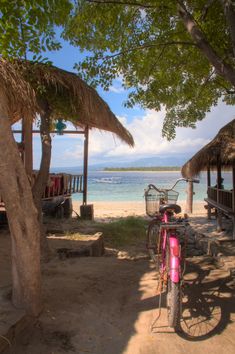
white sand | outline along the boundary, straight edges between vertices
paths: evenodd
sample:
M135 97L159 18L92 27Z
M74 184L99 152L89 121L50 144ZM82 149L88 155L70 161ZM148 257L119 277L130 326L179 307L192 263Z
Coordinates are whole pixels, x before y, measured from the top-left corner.
M138 216L142 216L146 215L145 208L145 200L141 201L129 201L115 202L105 201L99 202L95 201L88 204L93 204L94 210L94 218L103 218L122 217L131 216L129 215ZM205 215L206 211L204 207L205 202L195 202L193 206L193 215ZM80 203L74 200L73 205L74 210L79 214L80 212ZM179 202L181 206L183 214L185 210L185 201Z

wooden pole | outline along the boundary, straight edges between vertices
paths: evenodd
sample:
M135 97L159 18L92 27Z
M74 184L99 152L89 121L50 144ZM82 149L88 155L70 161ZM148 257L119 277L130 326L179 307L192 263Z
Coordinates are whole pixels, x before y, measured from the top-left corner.
M219 158L217 158L217 205L220 201L219 200L219 189L220 189L222 184L221 167L221 163ZM218 208L217 213L217 231L220 232L222 231L222 215Z
M232 237L233 235L233 241L235 238L235 164L232 169L232 177L233 181L232 179L233 191L233 197L232 195L233 199L233 233Z
M221 162L219 156L217 159L217 189L221 189L222 183L221 167ZM218 199L217 202L219 202Z
M32 121L28 119L23 118L22 121L22 139L24 146L23 159L25 168L27 175L31 181L33 166L33 154L32 131Z
M83 205L86 205L87 203L87 188L88 170L88 153L89 135L89 128L87 125L85 129L84 142L84 158L83 175L83 180L84 178L83 187Z
M194 195L193 188L193 182L189 181L191 182L188 182L187 187L187 194L186 211L188 213L193 213L193 193Z
M210 165L208 165L207 170L207 186L210 187L211 185L211 176L210 169Z
M232 169L232 184L233 188L232 186L233 194L233 211L235 215L235 164Z
M211 187L211 177L210 166L208 163L207 172L207 198L208 196L208 188ZM208 220L211 220L211 208L209 204L207 205L208 207L207 212Z

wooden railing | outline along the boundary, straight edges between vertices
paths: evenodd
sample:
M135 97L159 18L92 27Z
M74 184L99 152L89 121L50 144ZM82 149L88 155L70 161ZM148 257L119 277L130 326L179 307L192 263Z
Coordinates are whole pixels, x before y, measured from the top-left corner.
M82 184L83 180L83 176L82 175L60 174L50 174L49 176L49 180L48 185L46 188L42 197L44 199L50 199L57 196L65 196L70 195L74 193L82 193L83 191Z
M234 208L234 191L225 190L223 189L219 189L212 187L208 187L208 199L209 199L215 202L218 206L222 206L226 208L226 209L230 209L231 211L235 211Z
M42 199L45 200L50 199L57 196L68 196L74 193L82 193L83 191L83 175L60 174L59 174L50 174L48 184L43 194ZM0 206L5 204L4 203L0 195ZM36 176L36 174L34 174L34 179Z

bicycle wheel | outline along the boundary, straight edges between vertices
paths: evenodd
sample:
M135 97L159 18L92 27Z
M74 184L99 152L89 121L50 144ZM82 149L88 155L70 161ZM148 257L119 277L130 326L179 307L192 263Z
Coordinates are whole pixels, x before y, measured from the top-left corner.
M150 256L153 260L156 264L158 260L158 255L160 252L160 246L159 241L160 243L159 226L159 221L157 220L153 220L149 225L147 232L146 242L146 246L149 252Z
M168 277L167 290L167 301L168 321L169 327L176 329L174 330L178 330L180 326L181 310L181 292L180 283L175 283L169 278Z
M166 251L166 260L167 274L168 272L167 279L167 296L166 294L167 307L168 321L169 327L171 327L177 330L180 328L181 310L181 301L182 297L181 290L181 286L180 282L175 283L171 280L170 275L170 248L168 243Z

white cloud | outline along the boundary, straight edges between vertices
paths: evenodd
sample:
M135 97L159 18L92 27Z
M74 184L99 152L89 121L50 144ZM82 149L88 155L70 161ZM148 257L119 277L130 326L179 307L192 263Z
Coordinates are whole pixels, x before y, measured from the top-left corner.
M165 112L146 111L144 116L135 118L132 122L128 123L126 117L119 117L121 122L133 135L135 142L135 146L133 149L119 141L115 145L110 136L105 134L100 135L100 133L96 131L95 135L91 135L92 142L90 148L90 154L95 156L97 150L99 154L103 153L104 157L112 157L124 159L133 158L137 159L141 157L148 157L158 155L170 156L176 154L193 154L213 138L221 127L234 118L235 114L235 108L232 106L226 106L222 103L213 109L212 110L203 121L197 123L196 129L186 128L177 128L176 139L170 142L162 137L162 128Z
M109 92L110 91L114 93L119 93L117 94L122 93L124 92L124 88L123 87L118 85L118 86L113 85L109 88Z
M123 77L122 75L118 75L120 76L118 77L113 81L113 85L109 88L109 92L110 90L111 92L119 94L124 92L125 90L122 84L123 84Z
M192 155L211 140L217 133L219 129L234 118L235 114L235 108L231 106L227 106L221 104L212 110L203 121L199 122L196 129L184 128L177 128L177 135L175 140L170 142L163 138L161 134L164 117L164 112L146 111L144 115L139 117L134 118L130 123L126 117L119 117L120 122L130 131L134 138L135 142L135 147L131 148L112 134L107 132L103 132L94 129L90 131L89 144L89 163L95 163L116 160L114 161L136 160L139 158L155 156L170 156L180 154ZM67 160L69 165L76 165L77 161L82 159L83 152L83 145L82 141L77 143L72 139L69 147L67 146L63 153L63 161Z
M162 128L164 116L164 112L147 111L143 117L136 118L130 123L125 125L128 130L132 133L135 141L135 146L133 149L129 148L126 144L120 143L116 146L110 146L109 150L105 153L110 157L119 157L128 156L137 158L142 157L149 157L155 155L172 155L176 153L183 153L196 150L208 142L208 139L203 137L197 136L196 132L189 129L186 130L178 129L177 138L173 141L168 141L162 137Z

